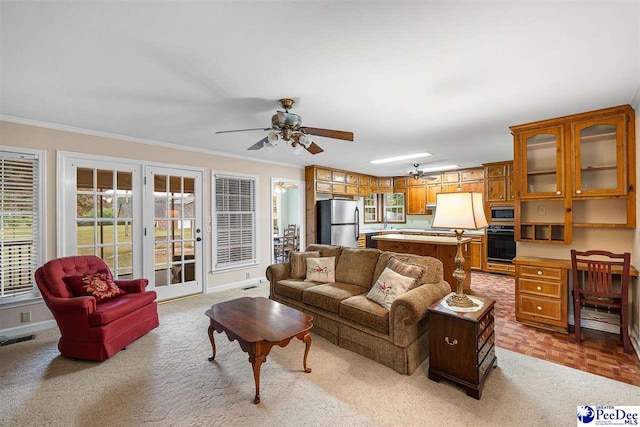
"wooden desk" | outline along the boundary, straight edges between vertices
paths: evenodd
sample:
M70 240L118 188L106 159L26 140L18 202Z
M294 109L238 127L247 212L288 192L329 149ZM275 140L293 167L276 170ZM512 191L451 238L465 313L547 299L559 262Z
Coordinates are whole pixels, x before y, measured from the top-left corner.
M377 248L384 251L388 251L400 253L406 253L433 257L439 259L443 264L444 276L444 280L448 282L454 292L458 283L453 276L455 268L455 257L457 250L457 239L454 237L443 237L416 235L386 234L372 237L377 243ZM466 274L466 278L463 282L463 290L467 293L470 289L471 278L470 247L469 243L472 239L468 237L463 237L461 241L463 245L463 255L465 258L464 270Z
M564 333L568 333L568 317L569 273L572 269L571 259L560 259L536 257L528 257L518 256L512 260L516 270L515 283L515 302L516 320L529 325ZM632 266L629 273L634 277L638 277L638 270Z

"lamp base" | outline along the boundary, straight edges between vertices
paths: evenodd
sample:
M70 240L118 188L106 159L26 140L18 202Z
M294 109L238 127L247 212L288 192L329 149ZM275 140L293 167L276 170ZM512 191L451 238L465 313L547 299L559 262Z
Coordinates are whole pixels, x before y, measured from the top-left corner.
M448 305L454 307L460 307L467 308L476 307L479 305L475 303L464 294L452 294L446 300Z

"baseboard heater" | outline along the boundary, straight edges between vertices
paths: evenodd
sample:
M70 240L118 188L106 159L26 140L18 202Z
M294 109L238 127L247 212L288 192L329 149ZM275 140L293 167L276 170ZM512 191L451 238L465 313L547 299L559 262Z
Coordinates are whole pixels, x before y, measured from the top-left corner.
M34 339L35 335L31 334L31 335L22 336L10 338L4 336L0 336L0 346L4 346Z

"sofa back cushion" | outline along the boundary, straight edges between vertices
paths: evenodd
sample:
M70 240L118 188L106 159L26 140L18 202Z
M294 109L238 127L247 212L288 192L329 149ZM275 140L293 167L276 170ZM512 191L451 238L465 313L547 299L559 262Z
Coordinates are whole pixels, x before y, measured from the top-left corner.
M443 265L441 261L433 257L408 254L403 254L385 251L381 253L376 266L371 284L375 284L380 275L387 266L390 257L393 257L400 261L425 267L426 272L417 280L417 286L427 283L437 283L443 280Z
M290 279L305 279L307 267L306 258L311 257L317 258L320 257L320 252L316 251L309 252L294 252L290 254Z
M316 251L320 253L320 257L335 257L336 264L337 264L340 256L342 247L334 245L315 244L311 244L307 246L305 251L308 252L312 251Z
M356 285L364 288L367 290L371 289L374 271L378 261L381 251L374 249L364 249L348 248L344 247L336 266L336 281Z

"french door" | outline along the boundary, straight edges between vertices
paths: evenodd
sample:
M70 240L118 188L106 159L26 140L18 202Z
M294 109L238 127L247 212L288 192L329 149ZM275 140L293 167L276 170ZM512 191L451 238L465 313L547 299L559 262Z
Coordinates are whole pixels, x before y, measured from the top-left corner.
M142 235L141 231L142 193L140 166L87 160L71 159L64 169L65 179L62 188L62 208L61 235L62 247L60 252L62 256L79 255L95 255L103 259L109 267L115 278L126 279L142 276Z
M59 170L63 171L59 184L60 216L58 253L63 256L92 254L100 257L107 263L115 278L124 279L144 277L150 281L147 290L155 290L158 294L158 301L204 292L204 275L202 191L203 171L123 163L116 161L76 158L72 154L64 153L59 156Z
M158 294L158 299L168 299L202 292L204 280L203 273L203 249L202 192L203 172L163 167L147 166L145 172L144 246L145 250L144 273Z

